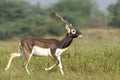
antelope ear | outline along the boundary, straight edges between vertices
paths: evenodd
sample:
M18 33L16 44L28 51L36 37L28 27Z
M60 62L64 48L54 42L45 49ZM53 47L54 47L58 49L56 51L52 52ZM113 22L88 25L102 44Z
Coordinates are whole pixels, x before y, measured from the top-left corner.
M69 25L66 24L66 29L68 32L69 34L70 32L70 30Z

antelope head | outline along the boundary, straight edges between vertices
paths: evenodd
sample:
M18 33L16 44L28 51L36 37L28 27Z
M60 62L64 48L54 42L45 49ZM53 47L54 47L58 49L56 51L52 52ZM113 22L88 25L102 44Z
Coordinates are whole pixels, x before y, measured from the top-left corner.
M55 15L57 17L66 25L67 34L68 32L72 38L81 37L82 37L82 36L81 32L80 32L73 27L72 24L69 24L68 21L67 21L55 11L53 10L51 10Z

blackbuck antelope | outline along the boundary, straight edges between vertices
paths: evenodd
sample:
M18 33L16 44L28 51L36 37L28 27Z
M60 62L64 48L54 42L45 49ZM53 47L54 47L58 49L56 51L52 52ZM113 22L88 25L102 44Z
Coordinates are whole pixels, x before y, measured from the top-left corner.
M28 74L30 74L30 73L27 67L30 60L32 56L38 56L36 57L43 56L49 56L53 58L56 62L55 64L48 68L45 68L45 70L50 70L58 65L60 69L61 74L65 75L64 74L63 69L62 70L61 58L61 54L66 50L67 50L74 38L81 37L82 37L82 36L81 32L78 31L74 29L72 25L70 24L60 16L57 12L52 10L52 11L55 15L57 17L64 23L66 24L66 28L67 32L65 36L62 40L52 39L48 39L36 38L32 38L24 39L19 42L19 46L20 50L19 52L13 53L10 55L9 61L5 69L6 71L10 66L11 62L13 58L23 56L25 57L23 64L23 66Z

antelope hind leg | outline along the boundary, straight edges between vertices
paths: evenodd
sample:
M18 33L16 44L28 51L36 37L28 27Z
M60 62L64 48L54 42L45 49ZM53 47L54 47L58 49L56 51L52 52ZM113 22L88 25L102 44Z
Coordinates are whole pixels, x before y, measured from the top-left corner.
M24 62L23 63L23 67L24 67L26 72L29 74L30 74L29 70L28 69L28 64L32 56L32 53L31 55L25 56Z
M7 65L5 69L6 70L8 70L10 66L13 59L13 58L23 56L23 53L21 52L17 52L19 53L14 53L10 54L10 57Z

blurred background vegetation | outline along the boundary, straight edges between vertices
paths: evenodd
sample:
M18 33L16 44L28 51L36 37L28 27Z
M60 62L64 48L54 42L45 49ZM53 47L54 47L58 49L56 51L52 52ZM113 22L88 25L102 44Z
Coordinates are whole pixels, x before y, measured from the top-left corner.
M19 38L36 37L42 37L48 35L58 36L64 34L64 30L65 31L63 23L54 16L50 10L54 9L55 10L68 21L68 22L73 24L75 28L79 29L94 28L110 28L108 27L120 28L120 0L117 0L117 3L115 4L111 4L108 8L109 13L108 15L104 15L98 8L94 0L58 0L58 2L47 8L42 8L40 4L39 3L35 4L34 5L29 2L26 0L0 0L0 40L6 40L19 37Z

